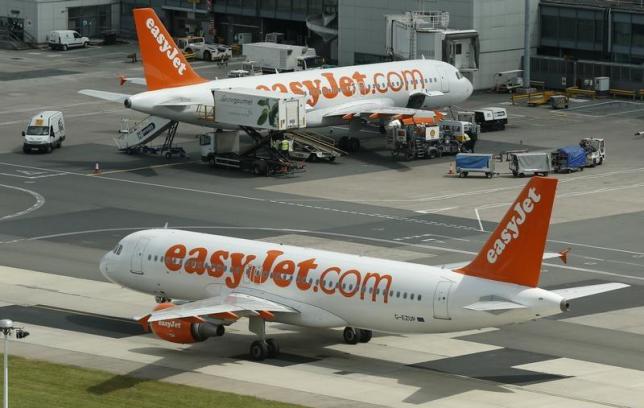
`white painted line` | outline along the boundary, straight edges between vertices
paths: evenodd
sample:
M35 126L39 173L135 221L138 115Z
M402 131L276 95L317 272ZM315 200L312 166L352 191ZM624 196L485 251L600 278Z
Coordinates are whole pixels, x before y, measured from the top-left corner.
M479 213L478 208L476 208L474 209L477 219L480 229L480 231L485 232L484 228L483 227L481 219Z
M8 219L13 218L27 214L36 210L43 206L45 203L45 198L37 192L19 187L8 185L0 184L0 187L2 187L19 191L27 193L31 195L36 199L36 203L30 207L22 211L12 214L0 217L0 222Z
M436 213L447 211L453 209L460 208L458 207L445 207L447 208L431 209L424 210L420 210L414 211L417 213L423 214Z

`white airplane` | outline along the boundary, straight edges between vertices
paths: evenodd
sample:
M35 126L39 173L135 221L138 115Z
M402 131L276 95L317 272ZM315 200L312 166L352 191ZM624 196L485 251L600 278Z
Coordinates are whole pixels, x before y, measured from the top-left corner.
M110 281L131 289L156 296L158 304L151 313L135 319L159 337L170 342L189 343L224 334L224 327L243 317L249 317L249 329L260 338L251 344L250 355L257 361L279 353L278 343L266 336L265 321L272 321L308 327L344 327L344 340L351 344L370 341L372 330L393 333L437 333L498 326L541 318L569 310L569 300L630 286L622 283L610 283L549 291L537 288L542 260L563 255L544 252L557 179L534 177L528 183L472 262L448 266L429 266L172 229L156 229L140 231L126 236L100 262L100 271ZM171 299L181 299L181 303L171 303Z
M241 92L251 89L279 92L307 96L307 127L316 127L350 123L354 126L365 120L383 120L417 115L427 117L433 116L431 109L457 104L467 99L472 93L472 84L453 66L440 61L430 60L416 60L303 71L260 76L212 80L208 81L200 76L193 70L160 21L153 9L143 8L133 10L145 78L130 79L131 82L147 84L148 91L133 95L85 89L78 92L90 96L122 103L128 108L141 112L177 121L215 128L229 127L238 125L217 123L198 112L198 106L213 106L212 89L234 89Z

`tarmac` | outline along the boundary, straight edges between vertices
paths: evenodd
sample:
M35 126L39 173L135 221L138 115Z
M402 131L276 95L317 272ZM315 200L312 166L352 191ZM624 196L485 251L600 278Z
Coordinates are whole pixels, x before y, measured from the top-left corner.
M115 374L131 374L142 379L159 379L318 407L344 406L521 407L638 407L644 403L644 249L642 242L644 191L643 139L632 134L644 129L644 104L628 100L574 100L566 111L510 105L508 96L478 92L462 107L503 106L509 110L509 125L505 131L482 133L476 151L496 153L512 149L551 150L590 136L606 138L608 156L604 165L571 174L554 175L560 180L547 250L572 249L568 264L545 261L540 286L552 288L616 281L633 285L626 289L574 301L571 312L547 319L507 327L437 335L391 335L376 333L371 343L354 346L343 344L339 330L313 330L272 323L269 332L281 342L282 357L260 363L249 361L246 355L252 336L242 322L233 325L224 337L188 346L173 345L143 333L130 317L150 311L154 299L105 282L97 268L100 257L128 232L167 224L173 227L437 265L467 260L476 253L527 179L508 176L506 162L497 163L498 177L460 179L447 175L451 158L405 162L393 162L378 131L369 127L361 130L362 152L332 162L307 163L306 172L287 177L257 177L229 170L213 169L200 162L196 136L205 130L181 124L177 141L189 152L189 158L168 161L160 157L128 155L117 152L112 140L126 117L131 122L144 118L120 106L86 97L76 91L87 88L134 94L144 89L135 85L118 86L118 75L142 76L141 65L126 60L136 44L55 52L46 50L0 51L0 80L5 98L0 99L0 277L0 315L24 324L33 335L10 344L12 352L25 356L107 370ZM22 154L20 133L31 116L45 108L64 111L68 135L63 147L50 154ZM204 62L195 62L197 71L210 78L226 76L222 69ZM349 131L341 127L316 130L338 138ZM109 393L114 387L107 382L92 392ZM102 173L93 174L97 162Z

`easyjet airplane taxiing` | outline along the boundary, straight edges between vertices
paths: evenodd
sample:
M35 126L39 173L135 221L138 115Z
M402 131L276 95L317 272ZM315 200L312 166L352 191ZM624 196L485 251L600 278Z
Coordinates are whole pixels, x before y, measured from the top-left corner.
M131 81L146 84L148 91L133 95L93 90L80 90L82 94L122 103L128 108L141 112L177 121L215 128L229 127L238 125L217 123L198 112L198 106L213 106L213 89L233 89L239 92L246 90L261 90L307 96L307 127L316 127L350 123L354 125L364 120L379 120L415 116L430 117L434 115L433 109L457 104L467 99L472 93L472 84L452 65L436 60L414 60L326 69L316 69L291 73L279 73L270 75L224 79L208 81L196 73L179 50L153 9L142 8L133 10L145 78Z
M249 318L249 329L259 337L250 346L251 357L258 361L279 353L278 343L266 336L265 323L271 321L302 326L331 328L344 327L344 340L351 344L370 341L372 330L390 333L437 333L506 325L554 315L567 310L572 299L626 287L623 283L610 283L555 290L538 289L542 260L561 255L544 252L557 181L551 178L534 177L526 185L478 254L471 262L458 265L431 266L171 229L155 229L139 231L125 237L100 261L100 270L108 280L128 288L155 296L158 304L151 313L136 319L160 338L174 343L193 343L224 334L224 327L242 318Z

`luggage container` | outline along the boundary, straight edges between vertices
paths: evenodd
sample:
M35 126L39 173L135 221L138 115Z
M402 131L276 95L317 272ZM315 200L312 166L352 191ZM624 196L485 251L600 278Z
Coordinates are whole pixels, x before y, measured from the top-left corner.
M509 169L515 177L523 177L528 174L547 176L552 170L551 155L547 152L525 152L523 153L511 153L509 156Z
M483 173L488 178L492 178L495 173L495 161L492 154L462 153L456 154L456 171L459 177L467 177L469 173Z
M575 171L582 171L586 165L587 156L585 149L577 145L560 148L556 151L552 153L552 163L554 171L558 173L569 173Z

